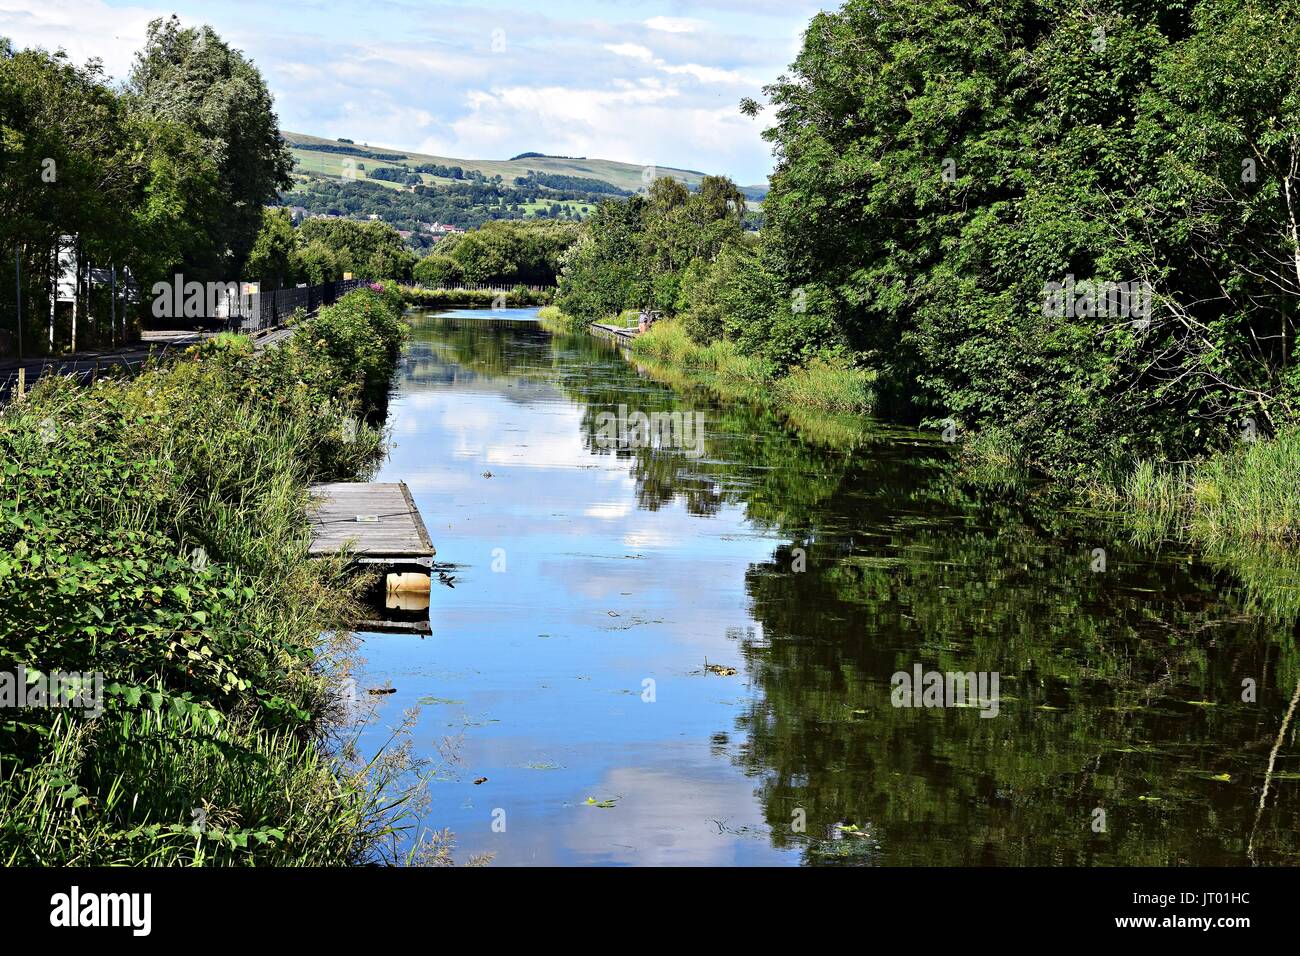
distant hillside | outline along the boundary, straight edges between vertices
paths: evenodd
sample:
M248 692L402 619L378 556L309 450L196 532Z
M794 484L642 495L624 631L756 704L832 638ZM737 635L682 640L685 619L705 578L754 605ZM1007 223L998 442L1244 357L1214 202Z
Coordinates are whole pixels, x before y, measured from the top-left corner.
M643 166L611 160L560 157L526 153L511 160L473 160L418 153L403 148L346 142L286 131L281 134L289 144L298 162L298 172L341 177L346 170L355 170L358 162L364 164L363 177L375 168L388 167L398 169L429 165L459 167L467 172L476 171L489 178L499 175L508 183L533 171L541 174L599 180L621 191L634 192L643 186ZM657 165L654 169L657 176L670 176L690 186L697 186L705 174L698 171ZM766 185L742 186L747 198L758 202L766 193ZM427 182L436 183L437 179L429 175Z

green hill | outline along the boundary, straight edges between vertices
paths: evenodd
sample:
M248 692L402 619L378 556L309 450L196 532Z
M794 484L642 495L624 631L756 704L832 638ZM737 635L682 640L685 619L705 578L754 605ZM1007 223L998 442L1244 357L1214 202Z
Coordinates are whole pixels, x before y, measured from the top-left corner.
M287 131L282 133L297 160L299 173L341 177L348 171L364 166L358 175L367 176L373 169L385 167L398 168L432 164L451 167L458 166L467 172L477 171L490 178L499 174L507 184L534 171L544 174L594 179L631 193L644 185L642 166L613 160L565 158L549 156L535 156L506 160L475 160L432 155L399 148L350 143ZM670 176L690 186L697 186L705 174L697 171L665 166L655 166L656 176ZM750 199L760 198L767 191L765 185L744 187ZM425 180L431 184L441 181L426 173ZM374 157L384 155L405 157L397 160ZM387 183L394 188L401 188L395 183Z

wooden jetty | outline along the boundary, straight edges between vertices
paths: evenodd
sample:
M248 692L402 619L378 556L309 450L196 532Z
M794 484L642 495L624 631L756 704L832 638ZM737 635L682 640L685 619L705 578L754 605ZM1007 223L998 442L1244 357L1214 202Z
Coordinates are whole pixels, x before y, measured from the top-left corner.
M435 551L424 524L405 483L361 483L340 482L315 485L311 489L313 500L311 557L322 557L346 551L356 563L386 566L391 571L430 572Z
M594 333L608 337L620 342L631 342L639 332L637 328L622 327L604 323L592 323L590 327Z

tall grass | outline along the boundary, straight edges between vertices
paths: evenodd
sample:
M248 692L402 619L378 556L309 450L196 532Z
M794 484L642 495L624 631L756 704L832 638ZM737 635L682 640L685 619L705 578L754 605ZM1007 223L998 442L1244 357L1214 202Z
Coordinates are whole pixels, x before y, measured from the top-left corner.
M632 342L633 354L705 375L708 383L726 394L762 399L790 407L851 414L869 414L874 406L874 373L853 367L846 359L830 356L816 356L806 364L779 374L760 356L743 354L732 341L721 339L705 345L694 340L679 320L659 321Z
M393 787L402 772L400 752L355 767L339 761L335 722L347 628L358 615L358 582L337 562L309 561L308 483L363 475L382 455L383 432L368 421L384 398L404 332L399 295L388 289L356 291L303 323L289 342L258 356L238 337L207 343L173 364L151 368L135 378L79 388L67 380L48 379L0 416L0 672L61 670L103 674L108 688L99 713L33 707L0 713L0 862L27 864L337 864L384 858L406 795Z
M555 333L568 333L575 332L584 327L585 323L563 312L558 306L548 305L539 310L538 319L543 328Z
M1111 495L1111 500L1133 514L1147 533L1164 536L1182 536L1201 543L1266 542L1300 546L1300 429L1288 429L1273 437L1243 443L1195 462L1165 466L1149 460L1138 462Z
M499 293L488 290L429 289L404 285L399 288L405 301L410 305L417 307L491 306L503 295L505 307L523 307L547 305L554 299L553 290L531 290L523 286L518 286L505 293Z
M876 377L873 371L854 367L846 361L829 358L817 357L804 366L795 369L776 382L777 392L782 400L791 404L833 412L866 414L872 411L875 401L873 386Z

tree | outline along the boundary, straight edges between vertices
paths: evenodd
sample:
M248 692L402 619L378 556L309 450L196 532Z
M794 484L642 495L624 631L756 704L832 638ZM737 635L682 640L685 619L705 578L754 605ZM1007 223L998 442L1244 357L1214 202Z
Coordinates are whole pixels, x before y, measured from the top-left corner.
M434 252L418 261L413 269L413 278L418 282L430 288L443 288L452 287L462 282L462 273L458 262L451 257Z
M0 241L6 249L20 248L25 301L45 301L53 283L53 248L71 236L84 281L90 267L112 267L146 287L181 260L200 254L205 242L201 224L219 202L211 163L194 133L172 121L152 119L130 111L129 104L108 85L98 64L72 65L62 52L51 54L41 50L14 51L9 43L0 41L0 137L5 145L0 158ZM120 303L107 303L111 289L80 283L77 311L89 320L79 328L78 344L116 337L116 328L93 324L106 312L120 317ZM73 338L70 317L56 316L55 342L42 335L40 341L57 346L60 337ZM24 344L34 345L29 328ZM7 299L12 285L0 290Z
M416 258L406 246L396 229L381 221L360 222L348 219L313 218L304 222L298 231L299 246L308 246L318 242L331 251L336 265L342 272L352 272L356 278L371 280L409 278ZM318 255L316 261L324 262Z
M625 308L638 307L650 299L650 280L639 262L647 203L643 196L633 196L626 200L607 200L600 203L579 240L569 250L562 261L556 303L565 313L585 321L595 321L617 314Z
M152 118L179 123L197 132L216 161L218 189L229 200L216 208L203 230L210 238L214 269L225 273L224 278L239 271L253 246L262 223L262 206L274 203L280 190L291 186L292 154L281 138L271 96L259 71L243 54L227 45L210 27L183 28L175 16L150 22L145 47L137 55L126 86L132 108Z
M1002 435L1024 458L1056 470L1097 470L1136 455L1176 457L1224 442L1231 423L1247 410L1265 425L1294 419L1295 262L1286 194L1295 190L1297 0L1149 0L1098 7L1075 0L907 0L848 0L841 9L813 17L791 70L766 89L777 118L768 134L778 165L765 203L767 260L788 298L801 291L820 307L803 311L811 337L829 320L877 372L884 411L932 423L944 418ZM1150 318L1097 304L1096 289L1121 284L1154 300ZM1047 294L1067 281L1089 291L1059 315L1047 307ZM1259 170L1258 186L1241 181L1246 158Z
M288 210L281 207L267 207L263 212L263 224L251 250L242 275L250 280L260 282L263 290L272 290L293 285L298 277L300 270L297 253L296 235Z
M319 284L340 279L344 271L334 250L323 239L314 239L302 245L298 251L297 258L302 275L309 284Z

